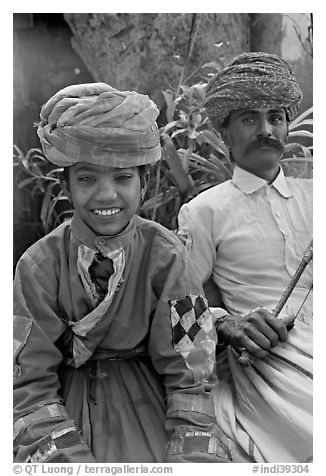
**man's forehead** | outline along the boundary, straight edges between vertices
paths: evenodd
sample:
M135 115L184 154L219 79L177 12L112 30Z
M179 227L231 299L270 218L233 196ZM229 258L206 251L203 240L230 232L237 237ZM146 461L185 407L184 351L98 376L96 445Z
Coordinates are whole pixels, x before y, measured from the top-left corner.
M285 112L284 108L278 107L260 108L256 107L254 108L245 108L236 110L231 112L231 115L235 115L240 116L251 113L254 114L266 114L277 113L281 113L285 114Z

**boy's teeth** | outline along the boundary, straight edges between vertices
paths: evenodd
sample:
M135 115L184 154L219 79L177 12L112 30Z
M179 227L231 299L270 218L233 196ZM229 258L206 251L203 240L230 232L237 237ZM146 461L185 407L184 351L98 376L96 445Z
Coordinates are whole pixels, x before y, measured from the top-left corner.
M99 215L109 216L112 215L116 214L121 210L118 208L113 208L109 209L95 209L93 210L94 214Z

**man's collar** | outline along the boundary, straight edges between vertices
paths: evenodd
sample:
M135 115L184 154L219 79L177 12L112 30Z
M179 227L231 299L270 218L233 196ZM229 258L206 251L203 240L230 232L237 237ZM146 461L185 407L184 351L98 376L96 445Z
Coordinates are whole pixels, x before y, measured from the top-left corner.
M239 189L246 194L250 194L255 192L261 188L267 185L267 181L237 166L235 166L232 179L233 184ZM279 172L275 179L270 185L274 187L283 197L288 198L293 196L293 194L290 190L285 179L283 171L281 166Z

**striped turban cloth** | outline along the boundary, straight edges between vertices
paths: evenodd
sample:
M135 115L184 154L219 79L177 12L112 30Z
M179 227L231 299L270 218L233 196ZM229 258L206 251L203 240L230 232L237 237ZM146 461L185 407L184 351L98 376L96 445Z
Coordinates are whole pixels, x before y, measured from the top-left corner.
M49 161L59 166L69 166L79 162L87 162L99 165L107 165L121 168L133 167L157 162L161 156L161 151L158 127L155 121L159 112L154 102L150 100L148 96L128 91L121 92L106 84L100 82L69 86L59 91L44 104L41 110L37 132L45 155Z
M283 59L275 55L261 52L253 52L237 56L226 68L215 75L208 83L204 104L209 117L215 127L220 128L232 111L253 108L284 108L288 122L292 121L296 114L302 96L302 92L294 76L288 63Z

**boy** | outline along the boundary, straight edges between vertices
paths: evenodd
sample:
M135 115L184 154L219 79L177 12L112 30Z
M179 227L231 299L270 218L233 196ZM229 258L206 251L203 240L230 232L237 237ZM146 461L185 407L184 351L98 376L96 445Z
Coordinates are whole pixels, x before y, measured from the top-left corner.
M157 162L161 155L156 119L159 111L149 97L133 92L121 92L103 83L70 86L58 92L43 106L38 132L44 152L49 161L65 168L64 186L75 208L73 220L64 223L25 252L17 266L14 289L14 344L15 348L14 375L14 429L16 462L226 462L229 458L219 440L210 389L215 383L213 375L216 338L210 312L183 246L173 234L158 224L135 215L148 183L148 165Z

